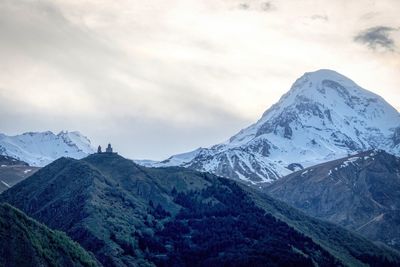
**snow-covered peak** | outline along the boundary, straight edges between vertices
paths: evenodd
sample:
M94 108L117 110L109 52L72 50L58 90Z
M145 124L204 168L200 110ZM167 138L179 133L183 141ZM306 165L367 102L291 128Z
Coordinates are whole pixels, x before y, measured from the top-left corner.
M383 149L393 154L400 155L400 114L381 97L359 86L348 78L334 71L324 69L313 72L309 72L297 79L290 89L279 101L266 111L256 123L242 130L225 142L208 148L173 156L166 160L153 165L160 166L180 165L252 182L270 182L293 171L322 162L339 158L362 151L373 149Z
M359 86L354 82L348 78L334 71L328 70L318 70L318 71L306 73L294 83L288 93L285 94L274 107L268 110L264 113L263 118L267 119L279 112L292 105L308 102L314 102L329 108L335 108L340 112L344 112L349 109L357 111L364 111L365 107L373 106L374 108L378 107L377 102L381 108L386 108L388 112L398 116L398 112L379 96Z
M393 131L394 128L399 127L400 115L396 109L391 106L381 97L359 86L354 82L348 78L334 71L323 69L313 72L308 72L296 80L289 91L280 100L264 113L261 119L255 124L242 131L230 139L230 142L235 141L246 142L258 135L262 135L265 130L271 129L271 124L277 124L281 126L295 121L298 127L309 127L323 128L330 127L342 128L342 123L349 125L353 124L357 128L359 125L363 130L374 129L380 129L383 133L388 134ZM291 135L287 131L286 136ZM277 127L272 127L275 131ZM343 128L349 128L344 125Z
M89 139L78 132L73 132L63 131L58 134L57 135L50 131L43 132L28 132L18 135L12 136L8 136L4 134L0 134L0 154L10 156L28 163L30 166L44 166L61 157L82 158L94 152L94 149L91 144Z
M338 82L345 86L357 86L356 83L347 77L333 70L327 69L321 69L316 71L310 72L306 72L303 76L298 79L299 80L306 78L313 82L317 84L320 83L325 80L330 80Z

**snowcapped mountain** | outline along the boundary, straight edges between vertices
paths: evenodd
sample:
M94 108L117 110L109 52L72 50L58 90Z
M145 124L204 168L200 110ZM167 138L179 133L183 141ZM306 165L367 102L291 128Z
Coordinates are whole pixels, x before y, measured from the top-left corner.
M329 70L319 70L314 72L306 73L293 84L289 92L282 96L280 100L264 113L260 120L232 137L226 142L207 148L200 148L191 152L173 156L164 161L150 164L154 166L182 166L204 171L209 171L219 175L240 179L254 183L273 181L294 171L320 163L371 149L383 149L393 154L400 155L400 114L381 97L362 88L352 81L339 73Z
M80 133L75 131L73 132L63 131L57 134L50 131L44 132L30 132L19 135L11 136L0 134L0 155L9 156L25 162L32 166L42 167L63 156L79 159L84 157L94 152L94 150L89 139Z

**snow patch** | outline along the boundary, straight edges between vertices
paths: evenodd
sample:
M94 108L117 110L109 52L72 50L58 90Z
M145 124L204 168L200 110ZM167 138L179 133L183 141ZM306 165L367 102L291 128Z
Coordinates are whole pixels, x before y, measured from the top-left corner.
M2 180L1 179L1 183L7 187L7 188L11 188L11 186L7 183Z
M341 164L340 168L343 168L349 166L351 164L353 164L361 158L357 157L353 157L351 158L350 158L345 161Z

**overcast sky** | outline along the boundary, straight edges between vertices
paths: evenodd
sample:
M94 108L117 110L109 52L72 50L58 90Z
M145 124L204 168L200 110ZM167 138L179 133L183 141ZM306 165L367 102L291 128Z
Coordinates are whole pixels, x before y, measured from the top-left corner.
M295 1L219 0L117 0L0 0L0 132L14 134L30 131L43 131L78 130L91 139L94 145L112 142L117 151L131 158L164 159L170 155L221 142L258 119L265 110L280 98L302 73L324 68L333 69L349 77L363 87L382 96L400 111L400 0L339 0L331 1L299 0Z

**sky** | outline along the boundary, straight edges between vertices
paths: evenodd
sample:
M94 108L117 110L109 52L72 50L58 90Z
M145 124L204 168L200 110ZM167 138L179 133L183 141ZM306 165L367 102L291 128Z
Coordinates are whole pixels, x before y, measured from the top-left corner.
M46 131L77 130L91 139L94 146L111 142L118 153L131 158L162 160L172 155L221 142L260 118L264 111L278 100L303 73L323 69L332 69L352 79L361 86L382 96L399 111L400 104L400 0L337 0L333 1L301 0L286 1L282 0L263 1L253 0L118 0L0 0L0 132L11 135L32 131Z

